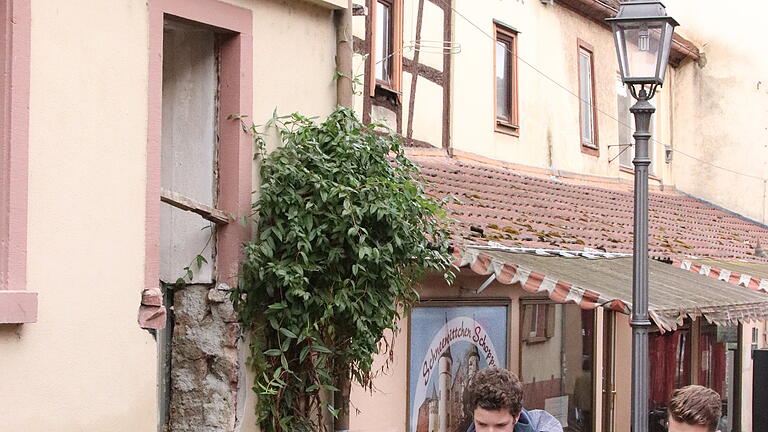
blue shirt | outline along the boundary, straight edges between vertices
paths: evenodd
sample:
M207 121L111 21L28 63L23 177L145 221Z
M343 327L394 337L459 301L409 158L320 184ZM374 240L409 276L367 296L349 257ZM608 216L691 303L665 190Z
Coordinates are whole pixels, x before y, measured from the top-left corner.
M514 428L513 432L563 432L562 426L557 419L545 411L541 410L536 410L528 411L523 409L519 418ZM476 431L473 421L467 431L468 432L476 432Z

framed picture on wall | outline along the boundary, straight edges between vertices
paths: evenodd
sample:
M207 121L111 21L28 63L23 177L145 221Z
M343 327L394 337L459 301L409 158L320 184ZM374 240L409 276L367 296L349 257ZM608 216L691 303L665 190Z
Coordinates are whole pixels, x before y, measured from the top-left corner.
M446 424L448 432L465 432L472 419L471 413L465 408L463 398L469 380L478 370L490 367L507 368L509 326L508 313L509 301L451 301L424 301L411 310L409 326L408 399L408 432L428 432L440 430L440 425Z

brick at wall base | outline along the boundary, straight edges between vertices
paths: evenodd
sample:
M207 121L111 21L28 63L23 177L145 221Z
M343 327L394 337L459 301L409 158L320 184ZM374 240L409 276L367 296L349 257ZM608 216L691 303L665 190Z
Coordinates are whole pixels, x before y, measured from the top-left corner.
M141 304L138 314L138 321L140 326L145 329L154 329L156 330L165 328L167 312L163 304L163 296L162 291L158 288L151 288L143 290Z

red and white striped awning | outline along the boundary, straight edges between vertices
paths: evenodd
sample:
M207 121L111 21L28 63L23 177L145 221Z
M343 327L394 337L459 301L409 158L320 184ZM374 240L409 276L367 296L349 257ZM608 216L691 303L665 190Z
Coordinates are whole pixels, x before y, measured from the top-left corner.
M574 303L585 309L593 309L599 306L629 314L632 307L632 257L624 254L544 250L498 247L468 246L458 251L458 267L467 267L477 274L493 276L500 284L511 285L517 284L527 292L545 294L553 301L563 303ZM722 281L681 270L671 265L652 260L649 264L649 314L659 328L665 331L671 331L683 324L684 318L704 316L708 321L721 325L733 325L737 323L768 319L768 295L738 288Z
M760 291L768 293L768 276L762 276L768 272L768 264L763 264L740 262L726 262L711 260L682 259L684 260L673 260L673 265L679 268L744 287L749 288L755 291ZM752 275L745 272L747 271L756 275ZM756 272L760 272L759 276Z
M492 250L465 249L458 266L462 267L468 265L476 274L487 275L495 274L495 280L502 284L509 285L519 283L523 289L531 293L546 293L549 298L557 302L578 304L582 309L594 309L600 306L627 314L631 311L627 303L623 300L616 298L609 298L587 287L574 284L499 258ZM538 256L551 253L539 250Z

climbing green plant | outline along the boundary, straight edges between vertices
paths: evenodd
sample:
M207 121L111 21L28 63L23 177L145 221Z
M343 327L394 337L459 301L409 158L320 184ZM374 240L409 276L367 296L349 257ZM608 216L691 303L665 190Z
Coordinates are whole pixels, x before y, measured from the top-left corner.
M396 135L382 132L381 125L363 125L348 108L339 108L320 124L299 114L273 119L283 144L262 161L260 197L253 207L258 228L255 240L245 246L241 280L232 297L246 331L251 334L251 366L255 373L254 389L259 395L257 410L259 424L266 432L319 430L321 412L329 409L334 416L349 404L347 393L334 405L320 403L320 389L338 393L338 383L353 381L366 388L371 388L373 356L384 349L383 338L396 333L400 314L419 299L414 287L426 272L441 272L452 278L447 219L441 202L427 196L418 180L417 167L407 159Z

